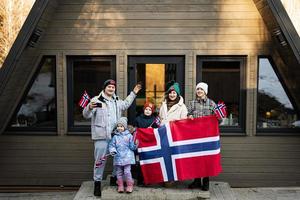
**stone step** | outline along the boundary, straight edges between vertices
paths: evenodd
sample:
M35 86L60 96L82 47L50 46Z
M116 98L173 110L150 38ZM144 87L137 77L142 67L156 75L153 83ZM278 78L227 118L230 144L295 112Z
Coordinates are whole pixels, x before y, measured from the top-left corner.
M223 200L236 200L235 196L228 183L220 182L210 182L210 191L202 191L199 189L187 189L187 185L191 182L189 181L179 182L174 184L173 188L166 188L158 185L154 185L143 187L134 186L134 190L132 194L123 193L119 193L116 191L117 187L115 186L109 186L108 181L102 181L102 198L96 197L93 194L93 181L86 181L88 182L83 182L81 186L74 199L75 200L95 200L99 199L108 200L118 200L122 199L135 200L172 200L190 200L194 199L197 200L202 199Z

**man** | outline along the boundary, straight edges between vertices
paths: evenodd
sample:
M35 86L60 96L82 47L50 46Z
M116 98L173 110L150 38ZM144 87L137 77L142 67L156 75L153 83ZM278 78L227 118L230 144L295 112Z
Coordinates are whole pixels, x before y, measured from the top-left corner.
M94 166L94 196L101 196L101 183L106 162L105 156L107 152L108 145L111 138L111 134L119 118L121 117L122 111L125 111L131 105L141 88L140 84L136 85L131 93L127 96L125 100L120 100L115 94L116 86L116 82L111 79L105 81L103 85L103 89L98 96L93 97L88 105L84 108L83 113L84 118L91 118L91 131L92 139L94 142L94 157L95 161Z

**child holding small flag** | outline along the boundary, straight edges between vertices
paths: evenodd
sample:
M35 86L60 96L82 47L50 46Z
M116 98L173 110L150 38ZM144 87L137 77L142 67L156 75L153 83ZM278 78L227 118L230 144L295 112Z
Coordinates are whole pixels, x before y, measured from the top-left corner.
M134 124L135 127L140 128L149 128L147 127L158 128L160 123L160 122L159 118L154 116L154 112L155 108L153 103L149 102L146 102L144 105L143 109L143 113L137 117L136 118Z
M214 109L216 105L216 103L212 100L207 97L208 91L208 84L203 82L201 82L197 84L196 89L196 98L188 103L188 117L190 118L194 118L211 115L214 115ZM194 188L200 188L205 191L209 191L209 177L208 177L201 178L196 178L189 186L189 188L193 189Z
M144 105L143 109L143 113L137 117L136 118L134 124L135 127L138 128L158 128L160 124L160 120L159 117L155 117L154 114L155 108L154 104L150 102L146 102ZM141 186L144 185L143 176L141 172L141 170L139 162L139 158L136 151L136 159L137 163L136 167L137 185Z

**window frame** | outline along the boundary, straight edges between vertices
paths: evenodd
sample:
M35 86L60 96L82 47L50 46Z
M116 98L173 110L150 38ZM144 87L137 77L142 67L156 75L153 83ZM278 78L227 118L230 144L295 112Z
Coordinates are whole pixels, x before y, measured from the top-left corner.
M68 55L66 56L67 68L67 105L68 103L67 110L67 134L70 135L89 135L91 131L91 126L89 125L79 125L75 126L74 124L73 107L73 102L74 98L73 93L74 87L73 83L74 77L74 64L73 66L74 61L110 61L111 63L111 75L112 79L116 80L116 59L117 59L115 55Z
M300 128L258 128L257 126L258 112L258 104L259 80L259 75L260 67L259 62L261 58L266 58L270 62L271 66L279 81L284 91L289 99L289 100L298 114L299 116L299 109L288 89L286 85L282 76L281 76L273 59L272 56L264 55L259 55L257 61L257 79L256 98L256 103L257 101L256 108L256 128L255 126L256 131L256 135L261 136L272 136L276 135L283 136L293 136L297 135L300 136Z
M236 135L245 136L246 134L246 108L247 101L246 94L246 80L247 76L246 71L247 56L245 55L232 55L228 56L224 55L197 55L196 62L196 82L198 83L202 81L203 73L203 62L207 62L211 61L216 62L239 62L240 64L240 91L239 108L240 106L239 115L239 126L233 127L235 126L220 126L220 133L223 135Z
M57 109L57 73L56 75L57 69L57 62L56 55L43 55L40 60L31 79L25 89L21 99L18 104L14 111L14 113L11 118L6 129L5 134L14 135L57 135L58 120ZM54 59L55 64L53 72L55 77L54 79L55 83L54 97L55 99L55 107L56 109L55 114L56 118L56 122L54 127L10 127L12 119L15 115L17 111L21 108L22 104L26 98L36 79L39 74L46 59L48 59L49 58Z

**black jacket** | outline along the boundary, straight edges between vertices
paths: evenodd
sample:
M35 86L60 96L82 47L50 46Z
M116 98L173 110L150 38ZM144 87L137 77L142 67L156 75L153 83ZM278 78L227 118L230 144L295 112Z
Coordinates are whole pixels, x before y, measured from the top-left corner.
M149 116L147 116L143 114L142 114L135 118L134 126L138 128L146 128L150 126L153 128L158 128L158 126L155 122L155 117L153 115Z

